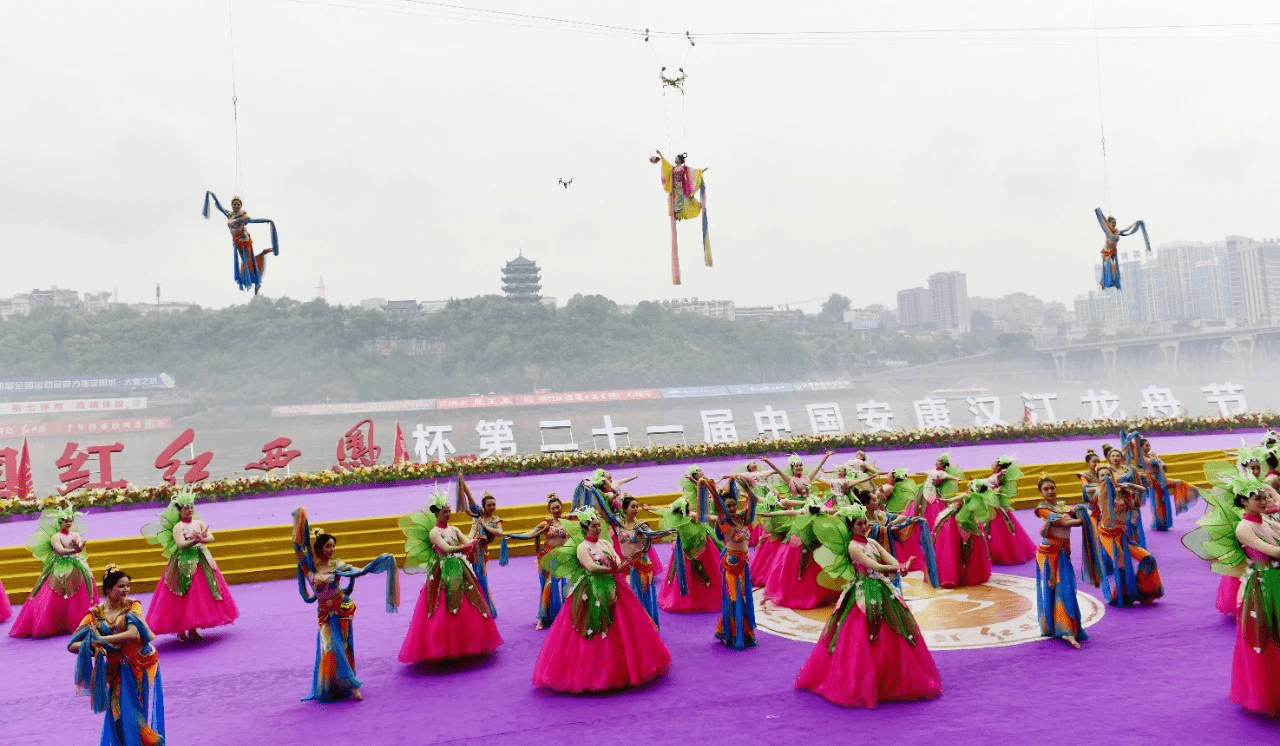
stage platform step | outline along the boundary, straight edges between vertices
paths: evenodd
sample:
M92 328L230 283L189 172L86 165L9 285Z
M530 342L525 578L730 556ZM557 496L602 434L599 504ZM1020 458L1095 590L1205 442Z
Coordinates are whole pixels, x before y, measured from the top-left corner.
M243 528L212 526L216 540L209 547L229 584L264 582L294 577L296 564L291 544L291 526L284 525ZM318 526L339 539L337 554L343 560L356 565L365 564L381 553L393 553L403 562L404 537L398 526L399 516L383 516L324 522ZM88 546L90 566L97 581L108 564L114 563L132 574L133 588L141 593L153 589L166 563L158 548L140 537L95 540L90 532ZM1025 465L1014 508L1031 508L1041 500L1036 485L1042 473L1048 473L1059 485L1060 494L1069 502L1079 502L1081 484L1075 475L1085 467L1082 461ZM42 568L24 546L0 547L0 576L12 604L24 603ZM1203 463L1210 460L1231 459L1221 449L1163 455L1169 477L1204 487ZM545 503L499 507L506 531L517 533L530 530L546 516ZM679 496L675 493L640 496L643 502L663 507ZM532 555L533 542L513 541L508 545L512 556ZM455 514L452 523L467 532L471 518ZM156 519L154 514L138 511L139 527ZM966 470L966 478L989 476L989 469ZM496 565L497 546L491 548L491 567ZM656 516L643 514L652 521Z

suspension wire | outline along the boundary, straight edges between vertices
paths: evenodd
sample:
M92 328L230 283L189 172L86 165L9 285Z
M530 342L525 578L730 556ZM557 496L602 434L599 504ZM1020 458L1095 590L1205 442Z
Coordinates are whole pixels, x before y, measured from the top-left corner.
M1037 39L1044 33L1115 31L1182 31L1200 29L1243 29L1280 27L1280 21L1219 23L1099 25L1095 23L1089 26L1055 26L899 28L895 29L752 31L722 31L699 33L699 40L712 44L779 41L797 42L832 41L852 41L917 34L1020 34L1027 39ZM472 7L429 0L284 0L292 3L457 20L549 30L622 37L657 37L690 39L690 32L655 30Z
M1103 90L1101 73L1100 48L1098 34L1096 6L1096 0L1092 0L1095 52L1095 65L1097 84L1102 167L1103 175L1103 199L1104 211L1109 215L1111 211L1108 168L1107 164Z
M664 117L664 121L667 137L667 144L670 152L673 148L670 131L669 113L667 97L667 86L665 82L662 85L662 100ZM655 62L662 70L666 70L656 50L656 45L650 41L648 28L646 29L644 41L654 56Z
M236 88L236 75L234 29L232 10L232 0L227 0L228 10L228 22L230 45L231 81L232 94L233 122L235 137L235 176L236 194L244 198L243 178L239 131L238 130L238 98Z

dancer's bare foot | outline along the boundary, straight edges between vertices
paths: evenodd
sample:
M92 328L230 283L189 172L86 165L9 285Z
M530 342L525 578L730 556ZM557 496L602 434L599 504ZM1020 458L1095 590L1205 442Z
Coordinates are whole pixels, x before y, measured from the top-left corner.
M536 624L535 627L535 631L538 631L543 629L544 627L543 623L540 619Z
M352 690L352 697L354 700L361 701L364 699L361 692L359 688L357 688Z
M1061 638L1075 649L1081 649L1081 647L1077 640L1072 636L1068 635Z
M197 629L194 628L188 631L188 639L192 641L199 641L203 639L203 635L200 635Z
M177 634L177 640L184 643L188 641L187 633L186 631L182 631Z

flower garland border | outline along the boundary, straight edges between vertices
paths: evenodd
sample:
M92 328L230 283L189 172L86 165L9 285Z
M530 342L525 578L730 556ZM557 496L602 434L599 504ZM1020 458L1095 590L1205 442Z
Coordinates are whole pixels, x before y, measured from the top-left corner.
M1280 413L1260 412L1220 417L1139 418L1120 420L1076 421L959 428L948 430L901 430L873 433L847 433L768 438L713 444L708 443L630 447L608 451L545 454L541 453L367 467L339 471L299 472L277 480L267 475L208 481L188 486L200 499L218 501L270 496L293 491L329 491L452 478L460 471L469 476L536 473L632 464L659 463L792 453L819 453L827 450L943 448L977 443L1054 441L1110 435L1131 427L1146 433L1209 434L1280 427ZM180 488L166 485L147 487L129 486L113 490L91 490L65 497L0 498L0 521L35 514L47 507L62 504L107 510L117 507L165 505Z

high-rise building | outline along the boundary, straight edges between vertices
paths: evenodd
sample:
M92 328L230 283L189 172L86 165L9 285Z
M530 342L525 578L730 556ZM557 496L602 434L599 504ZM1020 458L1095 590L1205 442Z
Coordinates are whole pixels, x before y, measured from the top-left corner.
M1225 296L1221 278L1222 274L1220 270L1221 258L1197 262L1193 269L1194 302L1198 318L1203 321L1220 320L1227 317L1226 308L1230 300Z
M917 328L933 321L933 308L928 288L919 287L897 291L897 315L899 325L910 328Z
M1241 236L1227 236L1226 249L1232 311L1237 324L1252 326L1264 323L1270 318L1263 250L1265 243Z
M515 302L526 303L536 303L540 301L540 292L541 288L539 270L535 261L524 258L522 253L515 259L508 261L502 271L503 281L503 290L507 298Z
M967 290L966 275L960 271L935 273L928 278L928 291L932 304L934 321L938 330L963 334L970 330L969 308Z

